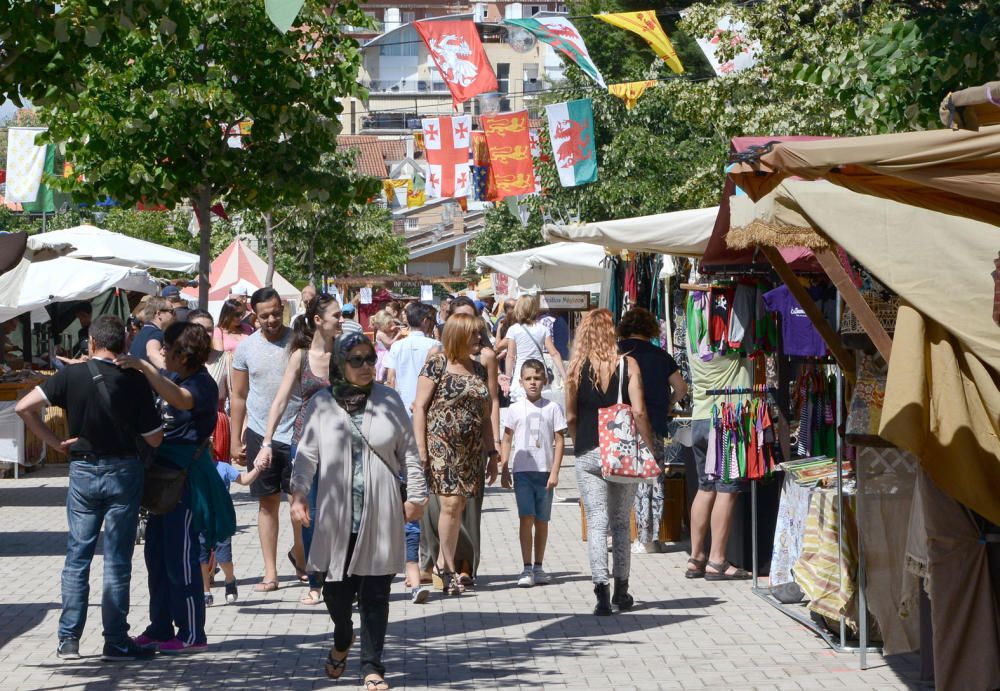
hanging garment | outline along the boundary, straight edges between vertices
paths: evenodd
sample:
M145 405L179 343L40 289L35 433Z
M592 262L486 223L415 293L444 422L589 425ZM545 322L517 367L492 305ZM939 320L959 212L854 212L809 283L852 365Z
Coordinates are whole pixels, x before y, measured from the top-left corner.
M732 300L728 317L727 343L730 348L741 349L750 355L755 351L754 324L754 305L756 290L754 286L742 284L736 286Z
M687 308L687 320L689 340L689 352L705 360L711 359L712 353L709 340L708 316L710 301L710 293L701 291L693 291L688 295Z
M709 328L709 334L712 350L724 353L728 351L728 324L730 307L735 292L734 288L713 288L710 293L711 297Z

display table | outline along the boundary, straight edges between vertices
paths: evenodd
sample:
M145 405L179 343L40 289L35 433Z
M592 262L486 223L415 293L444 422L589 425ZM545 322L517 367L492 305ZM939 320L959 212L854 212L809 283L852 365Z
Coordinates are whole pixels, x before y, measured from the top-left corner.
M18 478L20 466L32 466L44 460L44 448L36 438L32 444L33 435L27 435L22 421L15 413L16 402L43 381L44 377L30 373L19 380L0 383L0 464L13 465L14 477Z

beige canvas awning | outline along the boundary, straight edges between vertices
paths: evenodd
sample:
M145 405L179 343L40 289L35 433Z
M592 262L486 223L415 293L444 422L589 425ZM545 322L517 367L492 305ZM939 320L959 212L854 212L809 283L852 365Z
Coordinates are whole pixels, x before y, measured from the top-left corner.
M706 248L719 211L718 207L684 210L655 215L582 224L546 224L543 228L543 235L548 242L575 242L599 245L614 250L624 249L673 255L700 257Z
M861 137L778 143L757 157L746 157L735 165L731 174L736 183L753 199L760 199L786 178L797 177L813 180L823 178L854 191L924 208L1000 225L1000 126L982 127L978 132L941 130Z
M949 93L941 103L939 114L945 127L977 131L982 126L1000 124L1000 80L979 86L967 88L956 92Z

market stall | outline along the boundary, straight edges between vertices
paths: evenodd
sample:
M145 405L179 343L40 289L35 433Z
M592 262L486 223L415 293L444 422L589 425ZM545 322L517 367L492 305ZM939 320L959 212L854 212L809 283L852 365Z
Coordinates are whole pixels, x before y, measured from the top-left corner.
M208 309L216 320L223 304L235 287L245 287L250 293L264 286L267 272L267 263L241 240L237 238L217 257L212 261L210 269L210 284ZM300 295L299 290L275 270L271 284L283 301L287 302L289 316L295 313ZM184 288L182 294L191 300L198 300L198 288Z
M757 202L734 200L732 245L776 244L775 235L793 238L819 234L818 256L840 256L823 267L846 296L860 295L852 281L837 280L857 269L903 301L903 308L857 320L869 342L868 352L857 351L858 384L848 410L862 414L864 433L856 440L858 420L847 419L848 441L856 445L856 474L838 467L837 482L853 485L847 497L838 498L848 525L858 526L857 549L850 549L850 527L837 530L844 567L836 572L863 604L856 620L861 629L864 651L865 604L870 601L887 653L913 649L919 642L914 628L920 587L914 571L926 579L933 633L934 666L940 688L993 688L1000 679L1000 666L988 652L1000 648L1000 628L987 559L988 546L1000 514L1000 448L998 444L1000 343L991 311L995 283L982 259L997 252L996 227L981 222L853 192L825 183L786 181ZM865 362L893 329L888 372L865 372ZM875 555L876 563L865 565L864 549ZM869 290L862 302L877 302L878 296ZM955 619L956 609L967 614Z
M496 255L484 255L476 257L476 265L481 270L487 270L506 275L516 280L520 289L525 291L562 290L597 290L606 273L603 264L606 255L602 247L577 245L567 242L558 242L531 249Z
M198 269L199 259L198 255L88 225L74 227L42 233L32 236L33 240L52 245L68 245L73 248L65 255L77 259L87 259L122 266L140 269L156 269L186 273L195 273Z

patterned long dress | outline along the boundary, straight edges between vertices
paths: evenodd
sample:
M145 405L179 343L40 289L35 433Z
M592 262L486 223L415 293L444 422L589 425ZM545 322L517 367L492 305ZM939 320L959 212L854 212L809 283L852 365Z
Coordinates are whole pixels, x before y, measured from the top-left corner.
M480 363L474 363L475 374L454 374L446 371L447 361L445 355L439 354L426 363L420 374L436 382L436 388L427 417L427 448L430 467L429 478L430 492L439 495L460 495L468 497L476 496L481 492L480 479L484 452L482 438L482 423L488 418L491 408L486 369Z

